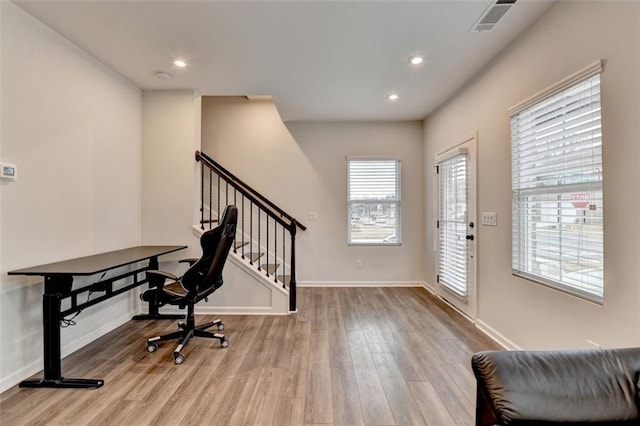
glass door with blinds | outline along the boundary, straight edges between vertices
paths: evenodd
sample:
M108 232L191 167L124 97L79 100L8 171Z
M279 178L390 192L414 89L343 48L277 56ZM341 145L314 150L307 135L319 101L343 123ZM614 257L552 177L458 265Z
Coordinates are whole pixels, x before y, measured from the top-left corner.
M468 139L463 143L437 156L436 163L438 210L436 226L438 234L438 265L437 286L439 295L473 319L475 315L475 247L476 226L475 219L475 137Z

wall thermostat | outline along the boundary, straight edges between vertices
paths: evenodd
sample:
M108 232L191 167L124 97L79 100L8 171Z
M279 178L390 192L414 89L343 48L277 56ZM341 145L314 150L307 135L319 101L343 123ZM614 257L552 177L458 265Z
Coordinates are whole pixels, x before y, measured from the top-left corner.
M5 180L12 181L16 181L17 179L17 166L14 164L4 163L0 163L0 179Z

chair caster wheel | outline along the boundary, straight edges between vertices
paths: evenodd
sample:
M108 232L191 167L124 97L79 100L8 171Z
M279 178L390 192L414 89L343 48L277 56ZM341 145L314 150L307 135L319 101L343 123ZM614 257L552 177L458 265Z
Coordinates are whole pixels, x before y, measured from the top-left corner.
M147 345L147 350L149 353L153 353L154 352L158 349L158 345L156 343L150 342Z
M219 323L217 326L217 328L219 331L223 331L225 327L223 323Z
M227 339L223 339L222 341L221 339L221 347L223 348L227 348L229 345L229 341Z
M174 353L174 361L176 365L179 365L183 363L185 359L185 356L181 353Z

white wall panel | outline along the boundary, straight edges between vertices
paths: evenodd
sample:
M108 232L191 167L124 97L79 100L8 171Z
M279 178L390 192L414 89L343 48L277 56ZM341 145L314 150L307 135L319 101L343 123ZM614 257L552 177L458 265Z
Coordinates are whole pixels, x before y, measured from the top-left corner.
M240 97L203 97L202 144L203 150L240 178L269 198L308 227L307 231L299 231L297 239L297 278L299 282L344 282L388 282L423 281L424 250L423 245L423 197L422 132L420 122L372 122L282 123L274 104L269 102L252 102ZM402 160L402 209L403 237L401 246L347 246L347 195L346 156L387 156L400 156ZM317 213L318 221L308 220L311 212ZM355 268L357 259L362 260L362 269Z
M6 271L138 245L141 240L141 94L140 90L10 2L2 2L1 40L2 88L1 144L2 160L17 164L19 169L18 182L0 182L1 203L0 302L0 391L42 368L42 279L7 276ZM77 325L62 330L62 350L63 356L128 320L137 307L132 298L122 296L85 310L77 319Z
M587 339L606 347L640 345L640 229L637 225L640 197L637 184L640 180L638 135L640 130L640 2L557 2L542 19L535 24L454 97L424 121L425 168L430 169L435 155L441 148L472 131L478 131L478 212L497 212L498 227L478 227L478 266L479 320L485 329L493 330L516 346L524 348L548 348L587 347ZM511 213L509 108L601 58L607 61L602 77L602 100L605 218L605 300L602 306L511 275ZM434 222L432 209L426 208L426 247L432 247ZM435 282L435 252L427 250L426 281ZM427 201L432 199L432 176L428 172L426 181Z

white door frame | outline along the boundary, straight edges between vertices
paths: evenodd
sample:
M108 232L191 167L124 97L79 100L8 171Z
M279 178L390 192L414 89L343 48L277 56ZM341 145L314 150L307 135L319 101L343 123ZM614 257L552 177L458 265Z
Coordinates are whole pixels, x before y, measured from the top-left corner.
M462 149L466 149L468 156L468 170L467 177L468 181L467 204L467 235L473 235L473 240L467 240L468 283L467 298L462 298L440 284L436 282L436 294L465 315L474 323L477 318L477 241L478 233L477 210L477 132L474 132L450 145L436 154L434 160L434 201L436 222L434 224L435 231L434 246L436 253L436 268L439 275L439 263L440 249L439 245L440 231L437 226L440 215L439 182L439 177L435 170L438 163L449 157Z

